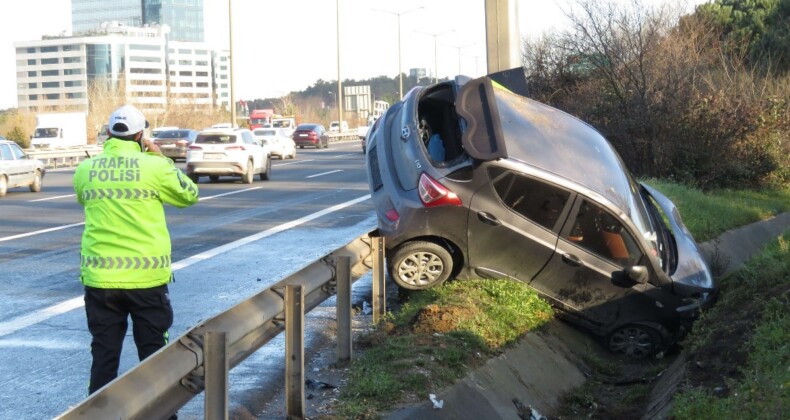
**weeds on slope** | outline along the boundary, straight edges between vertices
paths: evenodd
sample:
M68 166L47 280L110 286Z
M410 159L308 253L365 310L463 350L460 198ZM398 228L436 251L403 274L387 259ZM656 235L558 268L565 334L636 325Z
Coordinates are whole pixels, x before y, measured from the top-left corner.
M721 297L716 306L697 322L685 343L690 349L687 383L676 398L672 414L678 419L763 418L787 418L790 409L790 232L786 232L740 269L721 280Z
M529 331L538 328L554 316L551 307L523 283L506 280L460 280L447 283L442 287L408 294L402 307L380 324L376 330L357 341L362 354L353 361L347 387L343 388L335 412L343 418L375 418L379 413L401 405L424 401L429 393L435 393L459 379Z

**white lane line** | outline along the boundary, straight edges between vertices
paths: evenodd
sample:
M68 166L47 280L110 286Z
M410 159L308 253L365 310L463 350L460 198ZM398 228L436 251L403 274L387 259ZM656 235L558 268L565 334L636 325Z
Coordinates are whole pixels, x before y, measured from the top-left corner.
M253 188L249 188L241 190L233 191L212 196L204 197L199 198L199 201L203 201L212 199L225 196L236 194L244 192L251 191L259 189L261 189L264 187L251 187Z
M46 229L32 232L5 237L0 238L0 242L31 236L61 230L70 228L84 225L86 223L82 222L78 223L56 227Z
M305 178L312 178L330 174L344 171L342 170L332 170L334 171L330 171L313 175L308 176Z
M305 159L303 160L298 160L285 163L273 164L273 166L282 166L296 164L306 162L310 162L316 160L314 159Z
M361 197L339 204L255 234L189 257L172 264L172 270L176 271L187 267L198 262L206 260L242 246L308 222L328 214L369 199L371 195L366 195ZM84 299L82 295L40 310L0 323L0 337L2 337L72 310L84 306Z
M63 198L76 197L76 194L69 194L71 195L66 195L50 197L46 198L31 200L27 201L30 202L37 202L53 200Z
M85 224L85 222L80 223L65 225L32 232L5 237L0 237L0 242L12 240L46 233L65 229L73 227L81 226ZM198 201L203 201L234 194L250 191L263 188L264 187L255 187L247 189L229 192L206 197L201 197Z

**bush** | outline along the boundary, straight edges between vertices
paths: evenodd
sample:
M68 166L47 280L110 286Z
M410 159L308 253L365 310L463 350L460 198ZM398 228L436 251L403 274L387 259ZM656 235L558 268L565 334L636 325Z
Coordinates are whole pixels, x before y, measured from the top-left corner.
M30 148L30 140L29 135L26 134L22 128L18 126L14 126L7 136L8 139L14 141L18 144L24 149Z

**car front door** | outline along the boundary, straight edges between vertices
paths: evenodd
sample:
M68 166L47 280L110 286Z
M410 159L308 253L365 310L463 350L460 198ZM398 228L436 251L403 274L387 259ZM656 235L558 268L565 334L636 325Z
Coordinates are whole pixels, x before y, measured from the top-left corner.
M641 284L629 279L624 270L645 262L644 254L631 233L617 217L589 199L579 195L575 200L568 222L563 228L554 254L546 266L529 284L554 300L556 304L601 332L608 331L612 325L624 323L628 317L634 320L652 318L646 313L655 309L655 304L644 292L654 287L648 284ZM650 265L643 264L648 270Z
M8 186L11 187L27 184L27 178L32 178L35 166L33 160L27 159L22 149L17 144L5 144L0 146L0 153L2 156L2 161L3 171L8 175Z
M570 193L556 186L516 172L494 166L486 171L491 180L483 185L472 197L469 208L468 249L470 266L475 268L479 275L492 278L510 278L528 282L544 267L554 253L562 222L568 214Z

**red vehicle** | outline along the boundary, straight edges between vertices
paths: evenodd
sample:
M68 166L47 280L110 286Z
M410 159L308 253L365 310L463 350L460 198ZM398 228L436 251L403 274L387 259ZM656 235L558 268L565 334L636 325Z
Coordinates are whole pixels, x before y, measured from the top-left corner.
M271 127L272 121L274 114L273 109L257 109L251 111L249 118L249 129L253 130L256 128Z
M298 148L303 148L307 146L318 148L328 148L328 137L323 126L319 124L300 124L293 133L291 137Z

